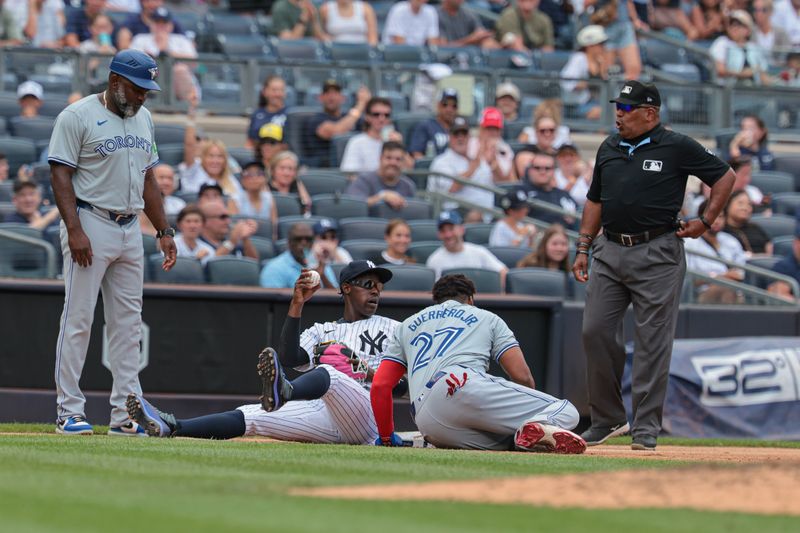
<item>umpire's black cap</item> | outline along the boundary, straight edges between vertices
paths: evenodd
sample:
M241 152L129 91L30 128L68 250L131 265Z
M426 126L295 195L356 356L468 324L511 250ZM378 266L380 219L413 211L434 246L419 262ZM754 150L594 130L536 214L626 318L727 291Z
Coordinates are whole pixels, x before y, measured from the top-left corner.
M629 80L624 82L623 86L618 97L608 102L632 105L647 105L655 107L661 107L661 102L660 93L654 84L649 84L642 83L636 80Z
M381 283L387 283L392 277L392 272L388 269L376 266L373 261L365 260L357 260L351 262L341 270L339 277L339 283L340 285L367 273L376 273Z

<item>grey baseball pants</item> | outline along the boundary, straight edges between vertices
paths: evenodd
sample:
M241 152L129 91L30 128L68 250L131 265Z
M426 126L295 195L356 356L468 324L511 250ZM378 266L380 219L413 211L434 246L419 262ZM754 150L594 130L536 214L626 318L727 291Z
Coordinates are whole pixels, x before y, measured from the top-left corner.
M127 423L128 417L125 407L125 399L130 392L141 393L138 375L140 345L143 274L143 250L141 232L137 217L124 227L87 209L77 208L82 227L91 243L93 258L91 266L82 267L73 262L68 244L68 237L63 221L60 234L64 263L65 301L56 348L55 379L57 394L57 417L62 419L75 415L84 415L85 397L78 386L88 349L98 291L102 291L105 323L107 327L109 359L113 381L110 403L112 407L110 425L117 426Z
M623 319L629 304L633 304L635 323L634 341L635 345L632 373L633 436L657 436L661 428L662 414L681 291L686 268L683 243L673 232L630 248L609 241L603 234L595 240L584 314L582 338L587 359L588 389L592 423L594 427L613 426L627 420L621 394L621 383L625 362Z

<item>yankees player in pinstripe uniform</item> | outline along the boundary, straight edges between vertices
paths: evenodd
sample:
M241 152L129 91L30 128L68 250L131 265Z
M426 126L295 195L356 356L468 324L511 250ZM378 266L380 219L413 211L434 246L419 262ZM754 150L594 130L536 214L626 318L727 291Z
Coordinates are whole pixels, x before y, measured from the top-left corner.
M383 286L391 277L391 271L376 266L370 261L353 261L340 272L340 289L344 302L344 317L334 322L316 323L300 334L300 319L303 306L320 286L313 283L309 270L304 270L295 285L287 317L281 335L278 355L271 347L260 353L258 369L264 386L261 404L242 405L235 410L191 419L176 419L173 415L160 412L139 394L129 394L127 405L130 417L144 427L149 435L162 437L175 436L222 439L259 435L281 440L321 443L371 444L378 436L370 406L369 393L361 382L373 374L379 363L383 350L398 324L395 320L375 315ZM306 372L290 383L283 375L281 364ZM367 364L361 368L353 368L352 355Z
M373 381L371 398L380 436L376 443L391 446L401 442L393 430L391 389L407 371L412 410L418 428L427 441L437 447L500 450L513 449L571 454L584 453L586 445L582 438L569 430L577 425L579 418L577 410L568 400L561 400L536 390L534 380L515 337L504 321L494 314L474 306L475 285L464 274L442 276L435 284L432 291L435 304L411 316L397 327ZM498 362L513 381L487 374L490 358Z
M110 435L144 436L144 431L130 421L125 406L127 393L141 392L138 376L143 274L143 245L137 215L143 209L157 230L164 257L163 268L168 271L175 262L174 230L168 227L159 189L151 169L159 163L151 114L143 107L148 91L161 89L155 80L159 71L154 60L142 52L126 50L115 55L111 62L107 90L88 96L68 106L56 119L49 147L52 186L62 219L60 235L64 261L65 300L56 349L55 378L57 393L57 432L63 434L92 434L94 428L85 420L85 400L79 384L89 342L98 290L102 291L107 329L109 359L112 376Z

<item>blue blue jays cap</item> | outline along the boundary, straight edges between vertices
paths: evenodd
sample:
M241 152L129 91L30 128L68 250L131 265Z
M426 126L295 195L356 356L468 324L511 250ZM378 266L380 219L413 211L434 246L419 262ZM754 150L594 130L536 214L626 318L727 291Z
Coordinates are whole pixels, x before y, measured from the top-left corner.
M528 197L526 192L520 188L518 188L508 192L501 200L501 207L505 210L522 208L527 206Z
M314 224L313 229L315 235L321 235L329 231L333 231L338 233L338 223L334 220L326 218L322 218Z
M443 225L450 224L459 225L463 223L463 220L460 214L456 211L443 211L439 216L437 225L440 230Z
M340 285L367 273L374 273L378 276L380 283L386 283L392 278L392 274L391 270L381 267L376 266L373 261L365 260L357 260L351 262L340 271L339 282Z
M137 50L127 49L117 53L112 60L109 67L110 71L119 75L125 78L138 87L143 89L160 91L161 89L155 80L158 75L158 67L155 61L147 54Z

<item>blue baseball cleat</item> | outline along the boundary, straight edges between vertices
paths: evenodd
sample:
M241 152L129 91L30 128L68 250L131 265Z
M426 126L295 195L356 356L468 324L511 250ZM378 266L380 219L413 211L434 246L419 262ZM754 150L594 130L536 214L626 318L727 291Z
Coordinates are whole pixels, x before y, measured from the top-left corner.
M128 421L128 422L119 426L110 427L107 433L110 436L135 437L147 437L145 429L139 424L131 420Z
M277 354L273 348L267 347L259 354L258 359L257 370L262 382L262 389L261 404L263 409L268 412L276 411L285 403L291 399L292 391L292 385L285 376L280 364Z
M147 435L151 437L169 437L172 433L176 425L176 420L174 415L162 412L157 409L140 395L134 393L130 393L127 398L126 405L129 417L140 426L143 427Z

